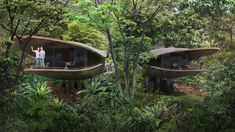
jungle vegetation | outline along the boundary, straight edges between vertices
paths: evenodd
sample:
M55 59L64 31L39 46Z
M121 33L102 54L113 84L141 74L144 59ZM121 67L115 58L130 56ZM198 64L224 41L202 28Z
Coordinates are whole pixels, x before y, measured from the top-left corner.
M0 131L101 131L170 131L226 131L231 132L235 131L235 38L235 0L230 0L0 0L0 101ZM25 53L25 49L33 35L43 36L81 42L99 49L106 50L109 54L108 61L114 63L115 74L109 75L104 74L97 76L95 81L88 80L82 81L86 88L74 94L78 101L66 100L55 95L52 88L48 85L49 81L55 84L61 84L62 81L24 73L23 69L27 67L28 57ZM196 87L205 92L201 97L194 94L174 92L170 94L166 94L159 91L147 91L144 84L144 68L141 64L149 60L151 49L163 46L167 47L184 47L188 48L205 47L220 47L220 51L212 56L205 58L204 64L208 69L208 71L193 77L185 77L175 80L182 84ZM20 41L24 35L29 35L27 41ZM13 41L14 37L20 42L18 47Z

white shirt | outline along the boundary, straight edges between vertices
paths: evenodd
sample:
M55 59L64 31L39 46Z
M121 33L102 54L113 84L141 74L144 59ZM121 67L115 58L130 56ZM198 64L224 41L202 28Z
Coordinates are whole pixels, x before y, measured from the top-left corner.
M43 58L41 59L45 58L45 51L43 50L41 50L39 54L39 58Z
M35 52L36 58L35 56L36 60L38 58L40 58L40 54L38 50L35 50Z

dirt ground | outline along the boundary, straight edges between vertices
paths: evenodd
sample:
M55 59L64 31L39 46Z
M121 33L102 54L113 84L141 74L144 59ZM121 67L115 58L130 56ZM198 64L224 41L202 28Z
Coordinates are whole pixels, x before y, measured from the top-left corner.
M174 85L174 91L177 92L183 93L196 95L199 96L205 96L206 94L207 93L200 88L196 86L190 85L175 84Z
M78 98L77 92L79 91L78 89L68 90L64 88L60 87L63 85L59 84L53 84L52 82L48 82L48 85L52 88L54 96L61 100L62 100L69 103L78 103L80 102L80 98Z

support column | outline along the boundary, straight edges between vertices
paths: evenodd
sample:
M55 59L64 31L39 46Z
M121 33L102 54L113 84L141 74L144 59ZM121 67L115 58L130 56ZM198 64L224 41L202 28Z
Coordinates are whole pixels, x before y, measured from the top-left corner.
M149 77L147 75L145 78L145 89L148 90L149 88Z

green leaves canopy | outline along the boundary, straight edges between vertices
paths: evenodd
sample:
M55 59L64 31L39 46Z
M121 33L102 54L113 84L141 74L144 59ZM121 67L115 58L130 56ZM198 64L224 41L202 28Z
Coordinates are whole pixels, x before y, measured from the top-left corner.
M0 2L0 18L1 20L0 25L4 30L8 31L11 37L15 35L17 36L21 36L31 34L35 34L42 28L44 28L57 23L62 19L63 15L65 2L61 0L57 1L49 0L45 1L39 0L4 0Z
M105 38L102 34L102 33L95 29L87 26L88 25L82 24L80 24L76 22L72 22L68 24L68 31L64 33L63 38L66 40L70 40L83 43L94 47L100 49L105 50L107 47L107 43Z

